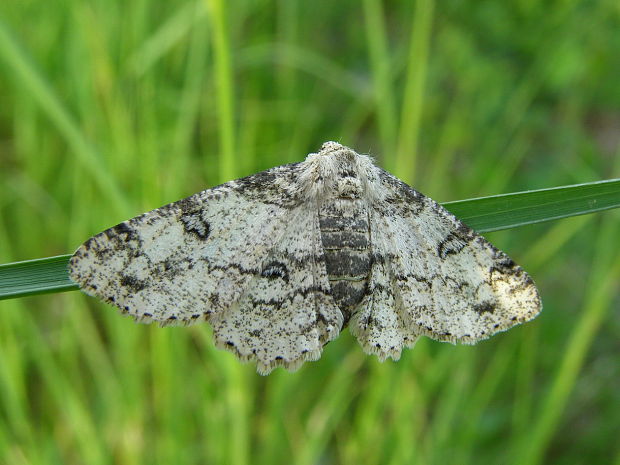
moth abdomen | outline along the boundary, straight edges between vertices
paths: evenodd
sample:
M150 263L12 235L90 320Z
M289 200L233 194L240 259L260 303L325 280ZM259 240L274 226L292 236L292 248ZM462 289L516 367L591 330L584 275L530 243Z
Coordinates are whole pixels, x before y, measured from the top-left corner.
M319 210L319 222L327 274L330 285L332 297L342 312L346 323L362 301L367 292L371 263L370 234L368 218L368 213L365 202L359 199L338 199L326 200Z

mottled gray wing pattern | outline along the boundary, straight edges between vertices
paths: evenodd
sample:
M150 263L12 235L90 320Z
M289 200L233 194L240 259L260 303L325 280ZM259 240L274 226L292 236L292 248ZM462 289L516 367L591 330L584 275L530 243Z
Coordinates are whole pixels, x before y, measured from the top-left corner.
M473 343L533 318L540 312L541 302L535 285L526 272L508 257L442 207L383 170L379 170L383 198L374 204L376 254L386 262L387 275L391 276L396 312L409 328L411 337L426 335L436 340L467 343Z
M343 323L343 316L333 300L326 270L316 207L312 201L308 207L300 207L289 219L284 233L270 253L264 257L260 273L255 274L242 295L232 307L211 319L217 346L234 352L243 360L256 360L259 373L266 374L276 367L283 366L289 370L294 370L307 360L316 360L320 357L323 346L338 335Z
M395 278L388 257L393 256L394 250L389 238L380 228L381 221L376 218L381 215L371 209L369 221L372 251L370 277L366 294L358 310L350 319L349 328L367 354L376 354L381 362L390 357L395 360L400 359L402 347L412 347L418 339L417 333L411 331L411 326L405 318L406 314L401 310L402 304L395 282Z
M273 169L210 189L127 221L91 238L76 251L70 262L71 277L87 292L117 306L124 312L143 322L157 321L163 324L188 324L207 319L213 326L217 346L233 352L243 360L256 360L258 372L265 374L277 366L295 370L306 360L318 360L324 344L338 335L342 325L342 314L332 300L323 257L316 205L306 199L297 200L299 165L295 164Z
M164 324L189 324L225 310L238 300L247 285L259 271L263 261L282 235L287 220L300 203L288 186L294 186L299 164L294 164L275 168L207 190L126 221L91 238L78 248L70 262L70 276L85 292L115 305L138 320L147 322L154 320Z

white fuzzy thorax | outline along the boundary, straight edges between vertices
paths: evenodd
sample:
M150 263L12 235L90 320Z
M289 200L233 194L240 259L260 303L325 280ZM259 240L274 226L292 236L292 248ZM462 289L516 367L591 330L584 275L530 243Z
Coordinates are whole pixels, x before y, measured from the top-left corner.
M348 169L354 170L361 185L360 186L364 196L372 201L380 200L383 196L378 184L378 169L374 164L372 158L366 155L361 155L349 148L333 141L329 141L323 144L319 153L310 153L303 163L303 170L299 179L300 192L303 198L321 201L330 196L338 197L339 189L344 187L338 184L341 179L338 174Z

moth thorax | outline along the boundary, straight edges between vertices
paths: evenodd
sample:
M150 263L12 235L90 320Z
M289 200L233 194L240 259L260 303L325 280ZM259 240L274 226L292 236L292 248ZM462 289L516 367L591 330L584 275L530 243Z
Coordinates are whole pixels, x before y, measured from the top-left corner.
M341 177L337 179L335 186L336 196L342 198L358 199L362 196L363 192L362 188L362 184L359 178L353 177Z
M356 310L367 292L371 261L369 219L365 203L362 199L341 197L324 203L320 206L319 215L321 238L324 251L325 261L332 296L342 312L345 324Z

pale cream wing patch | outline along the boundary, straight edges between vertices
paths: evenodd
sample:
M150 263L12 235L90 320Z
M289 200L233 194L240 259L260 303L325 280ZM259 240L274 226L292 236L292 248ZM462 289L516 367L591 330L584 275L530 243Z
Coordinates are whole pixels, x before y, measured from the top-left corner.
M391 267L390 261L386 260L392 245L385 242L388 237L377 229L376 215L371 212L370 221L372 253L372 263L367 293L358 310L352 317L349 323L349 328L351 332L358 340L364 351L369 354L375 354L382 361L389 357L395 360L399 360L403 347L412 347L418 339L417 334L411 331L411 327L401 308L402 304Z
M540 312L541 304L537 289L529 275L506 255L460 221L437 203L414 190L396 178L381 170L381 178L385 196L376 206L382 214L375 215L377 232L386 246L382 253L389 264L401 304L402 317L409 324L412 335L424 334L434 339L453 342L473 343L533 318Z
M288 191L286 186L293 186L298 165L286 165L218 186L128 220L93 237L80 246L70 260L70 276L86 292L118 307L125 313L145 322L157 321L163 324L190 324L225 310L238 300L248 283L260 269L263 261L283 233L287 219L298 204L293 192Z
M291 371L296 370L305 360L317 360L320 356L324 345L339 335L343 322L343 317L333 300L326 270L316 207L310 202L309 208L300 207L289 219L284 227L285 231L269 254L265 255L259 271L252 279L239 299L232 307L211 319L217 346L234 352L243 360L256 360L259 373L266 374L276 367L282 366Z

